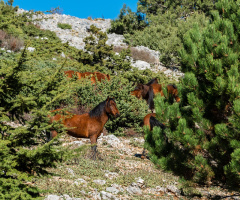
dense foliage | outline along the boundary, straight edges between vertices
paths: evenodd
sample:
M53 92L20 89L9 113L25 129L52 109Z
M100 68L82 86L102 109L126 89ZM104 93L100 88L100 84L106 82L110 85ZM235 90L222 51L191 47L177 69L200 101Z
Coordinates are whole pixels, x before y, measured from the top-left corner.
M205 183L217 180L239 188L240 181L240 170L239 165L240 161L239 112L240 108L239 69L239 1L220 1L216 3L217 10L212 12L212 21L207 27L203 29L197 24L184 35L183 49L180 52L182 69L186 73L180 85L181 97L181 104L176 104L170 105L160 98L156 99L156 110L159 120L167 125L168 128L164 131L156 128L153 132L148 132L146 138L149 149L153 155L153 161L163 168L171 170L197 182Z
M192 27L194 23L198 23L202 27L206 26L208 19L207 17L212 9L214 9L214 1L210 1L206 0L202 1L194 1L186 0L188 1L156 0L139 0L136 14L131 12L127 13L126 10L122 9L118 18L112 22L110 31L118 33L125 34L126 42L133 46L142 45L158 51L160 52L160 61L168 67L178 67L180 63L178 52L182 47L183 34ZM140 26L136 25L144 24Z
M72 26L70 24L64 23L58 23L57 26L62 29L72 29Z

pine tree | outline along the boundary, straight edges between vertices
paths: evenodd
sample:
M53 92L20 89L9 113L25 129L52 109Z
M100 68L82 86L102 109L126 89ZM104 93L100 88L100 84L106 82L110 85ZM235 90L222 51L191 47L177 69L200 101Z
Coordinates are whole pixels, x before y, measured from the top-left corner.
M187 16L190 12L199 11L201 11L205 13L209 13L214 7L214 5L215 1L204 0L198 1L184 0L186 1L176 0L139 0L138 3L138 12L140 12L144 13L149 17L150 15L154 15L163 14L170 11L176 13L178 17L183 17Z
M28 59L26 46L18 60L0 59L0 130L1 135L0 142L0 199L30 199L39 196L39 190L29 184L34 174L42 174L46 172L46 167L55 167L55 162L61 158L62 152L56 149L55 145L60 143L55 140L47 143L46 131L50 131L53 126L61 132L57 124L49 125L49 111L58 99L64 98L67 89L64 85L59 76L62 66L57 69L55 74L51 74L51 77L43 76L35 76L36 72L32 72L30 77L28 71L30 68L26 63ZM25 118L28 113L29 118ZM29 68L25 69L27 65Z
M240 113L239 65L239 25L239 7L236 1L219 1L216 5L219 11L212 11L212 22L206 28L202 29L197 25L186 33L184 39L184 47L180 52L182 70L186 73L179 87L181 95L181 105L170 105L160 98L155 99L156 110L160 121L166 124L167 128L164 133L168 139L165 143L160 139L155 140L152 135L163 134L155 129L152 133L147 133L147 145L152 153L154 162L166 169L170 169L196 181L204 183L217 180L238 186L240 183L240 144L239 127ZM165 148L168 150L163 153L157 149L157 144L162 144L161 150Z
M131 69L130 58L130 48L122 50L119 55L116 55L114 51L113 50L113 46L107 45L106 43L108 39L107 34L101 31L100 30L100 29L93 25L91 25L89 31L91 35L87 37L84 39L85 45L85 50L79 50L78 54L76 58L79 62L84 64L87 65L94 66L94 68L100 71L105 71L105 70L113 72L117 70L122 70L127 71Z
M117 19L111 21L111 27L109 30L110 33L114 32L115 33L119 34L132 33L137 30L141 30L145 28L147 25L148 24L145 18L145 15L139 12L132 12L131 9L124 4L122 10L121 8L120 13Z

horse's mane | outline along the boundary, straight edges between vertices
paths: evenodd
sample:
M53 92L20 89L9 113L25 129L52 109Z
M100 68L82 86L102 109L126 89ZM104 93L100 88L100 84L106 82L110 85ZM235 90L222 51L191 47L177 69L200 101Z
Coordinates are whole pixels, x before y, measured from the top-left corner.
M177 86L174 84L170 84L170 86L171 86L175 89L177 89Z
M105 110L106 100L100 103L94 108L89 112L89 116L92 117L100 117L104 110ZM108 102L112 100L115 102L116 101L112 98L109 98Z
M158 82L157 78L154 78L152 79L145 85L149 86L154 83L158 83Z
M162 128L163 129L167 128L165 126L165 125L158 121L155 117L151 116L150 119L150 128L152 131L153 127L157 126Z

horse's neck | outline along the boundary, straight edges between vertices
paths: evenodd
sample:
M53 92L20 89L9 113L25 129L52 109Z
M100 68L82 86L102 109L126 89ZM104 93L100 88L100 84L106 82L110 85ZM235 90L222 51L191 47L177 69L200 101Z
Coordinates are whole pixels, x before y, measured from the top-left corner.
M105 110L104 110L102 114L100 114L102 115L98 117L100 122L101 122L103 126L105 125L109 118L109 117Z
M150 86L144 85L144 89L142 93L142 97L145 98L149 90Z

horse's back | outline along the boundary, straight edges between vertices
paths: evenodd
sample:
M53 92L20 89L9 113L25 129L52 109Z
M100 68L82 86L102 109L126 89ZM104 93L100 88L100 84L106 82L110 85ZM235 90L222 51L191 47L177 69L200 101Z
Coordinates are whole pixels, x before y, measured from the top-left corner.
M64 125L67 129L67 133L72 136L78 138L89 138L89 130L88 132L89 126L89 120L90 118L88 113L85 113L81 115L73 115L73 116L69 118L65 118L64 123Z
M70 114L70 113L66 111L62 111L62 109L57 109L50 111L52 113L57 112L59 113L57 113L53 116L48 115L48 117L49 117L51 122L55 121L64 120L65 118L65 114Z
M133 92L132 90L130 94L138 98L139 100L141 97L141 90L133 90Z
M108 74L106 74L98 72L94 72L99 82L101 82L103 80L110 80L110 75Z
M151 83L151 86L153 90L153 92L155 95L159 93L162 95L160 96L164 96L162 89L162 85L157 83L153 83L152 85Z
M148 128L150 129L151 128L150 123L150 117L156 117L156 113L150 113L148 114L144 117L143 122L144 126L150 127Z
M72 136L74 137L81 138L88 138L89 136L88 131L89 121L90 117L88 113L85 113L81 115L76 115L72 113L68 112L61 112L62 109L57 109L50 112L60 112L50 118L50 119L51 124L54 121L60 121L67 129L67 133Z
M99 72L81 72L83 73L78 72L76 73L79 79L84 78L88 78L90 75L91 77L90 79L93 84L97 82L95 81L99 81L100 82L105 79L108 80L110 80L110 76L108 73L107 75Z
M76 72L72 70L68 70L63 72L65 73L64 74L68 76L66 77L72 78L72 77Z

